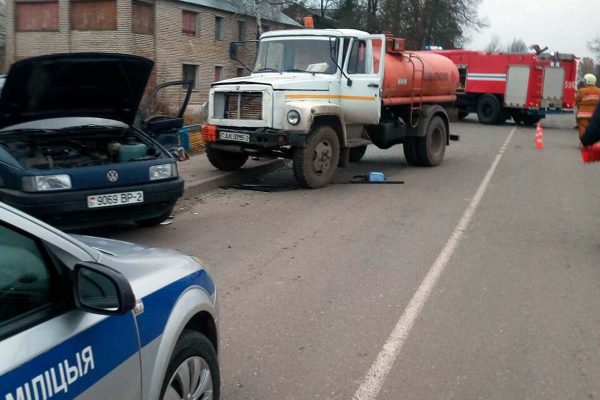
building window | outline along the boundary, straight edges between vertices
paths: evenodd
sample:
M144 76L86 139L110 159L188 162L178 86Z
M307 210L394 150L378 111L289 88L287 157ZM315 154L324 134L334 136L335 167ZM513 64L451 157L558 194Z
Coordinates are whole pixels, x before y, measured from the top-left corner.
M221 17L217 16L216 18L215 16L215 39L218 40L223 40L224 38L224 22L223 17Z
M117 7L116 0L71 0L70 16L71 24L71 29L76 30L117 30Z
M221 66L215 66L214 79L215 82L220 81L223 79L223 67Z
M57 0L51 0L49 1L18 1L15 3L16 31L59 31L59 9Z
M236 77L241 77L245 76L245 72L246 72L245 68L237 68L236 71Z
M182 79L185 81L192 81L193 83L192 85L193 89L197 89L197 75L198 67L197 65L187 64L183 64L182 69Z
M246 26L245 21L238 21L238 40L241 41L245 41L246 39Z
M135 0L132 3L132 32L139 34L154 34L154 4L150 2Z
M200 35L200 17L197 12L187 11L182 11L182 33L189 36L195 37Z

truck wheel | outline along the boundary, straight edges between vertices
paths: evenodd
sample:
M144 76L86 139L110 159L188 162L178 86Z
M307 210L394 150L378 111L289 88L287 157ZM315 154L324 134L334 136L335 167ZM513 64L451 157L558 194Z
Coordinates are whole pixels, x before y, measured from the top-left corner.
M427 129L426 137L418 138L417 137L416 144L417 155L420 161L420 165L428 167L437 166L444 158L447 139L447 131L446 126L443 120L440 116L434 116L431 120Z
M406 160L409 165L414 166L421 166L419 158L417 153L416 140L417 139L410 137L404 139L405 140L403 144L404 154Z
M490 125L499 123L499 122L502 117L500 102L498 100L495 96L487 94L480 97L477 103L477 114L479 122L481 123Z
M307 188L317 188L322 187L328 184L332 178L339 161L340 151L339 141L335 130L331 126L323 125L316 128L307 135L304 148L295 148L293 156L293 168L295 177L301 185Z
M206 153L209 160L212 165L218 169L224 171L232 171L240 169L244 165L248 159L248 155L243 153L239 153L231 152L224 151L213 148L209 142L206 147Z
M349 156L349 161L354 163L355 162L359 162L364 156L366 152L367 148L366 144L365 146L356 147L349 150L350 151Z
M192 330L184 330L176 344L168 366L162 388L161 400L182 399L205 399L220 400L220 373L216 353L211 343L204 335Z

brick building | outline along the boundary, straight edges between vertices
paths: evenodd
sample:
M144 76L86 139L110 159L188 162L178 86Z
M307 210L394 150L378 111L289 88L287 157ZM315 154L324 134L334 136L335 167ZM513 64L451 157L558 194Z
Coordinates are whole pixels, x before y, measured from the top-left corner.
M239 64L228 57L228 46L231 41L252 39L256 38L257 27L253 0L8 0L6 7L6 41L4 71L17 60L37 55L65 52L115 52L141 55L156 61L154 82L159 83L175 80L195 78L195 88L191 104L201 104L206 100L210 83L216 80L242 75L246 72ZM263 30L296 28L300 25L276 9L266 7L261 11ZM165 93L163 100L174 107L183 97L182 91L174 88ZM246 62L252 62L256 46L248 44L241 54Z

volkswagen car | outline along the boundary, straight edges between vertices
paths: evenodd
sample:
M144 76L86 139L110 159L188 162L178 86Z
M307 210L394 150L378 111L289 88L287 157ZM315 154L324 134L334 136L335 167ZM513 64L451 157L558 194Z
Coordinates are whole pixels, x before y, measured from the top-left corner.
M176 201L183 194L183 182L178 173L176 153L164 143L172 143L182 125L186 102L176 117L159 116L141 120L138 112L153 68L153 62L147 58L120 54L75 53L43 56L22 60L12 65L0 94L0 200L59 227L70 228L118 222L133 221L145 226L157 225L169 217Z

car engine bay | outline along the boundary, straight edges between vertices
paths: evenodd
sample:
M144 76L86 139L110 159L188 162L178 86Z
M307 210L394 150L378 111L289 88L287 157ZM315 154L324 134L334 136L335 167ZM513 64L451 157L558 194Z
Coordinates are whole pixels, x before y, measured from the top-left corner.
M129 129L111 129L103 130L95 129L86 131L84 127L81 131L76 130L37 133L8 133L0 136L0 146L9 152L24 168L41 170L93 166L155 159L164 156L161 150L135 132Z

